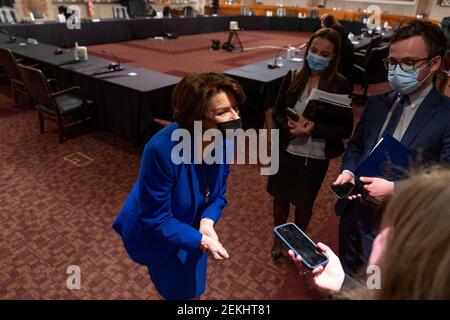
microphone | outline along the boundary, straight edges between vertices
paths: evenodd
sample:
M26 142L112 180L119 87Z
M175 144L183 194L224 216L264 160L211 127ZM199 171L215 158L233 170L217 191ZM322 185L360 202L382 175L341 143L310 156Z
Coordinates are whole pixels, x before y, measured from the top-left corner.
M269 63L267 67L270 69L274 69L279 67L281 67L277 65L277 59L280 55L280 54L284 49L285 51L285 48L281 48L283 49L279 49L281 50L277 52L277 55L276 55L274 60L273 63Z
M112 71L118 71L123 70L123 67L121 67L119 59L114 53L110 51L102 50L103 53L112 55L116 60L116 62L113 62L109 64L107 68Z
M1 32L4 33L4 34L9 36L9 41L8 39L7 43L15 43L17 41L16 37L12 36L9 32L2 28L3 29L0 29Z

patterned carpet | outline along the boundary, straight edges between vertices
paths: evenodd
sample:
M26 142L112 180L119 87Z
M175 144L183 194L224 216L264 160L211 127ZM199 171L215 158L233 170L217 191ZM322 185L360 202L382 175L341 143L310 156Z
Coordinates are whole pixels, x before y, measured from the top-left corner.
M59 145L55 125L48 124L46 133L40 136L36 112L25 106L14 107L7 87L1 86L0 94L0 226L0 299L160 299L149 279L146 268L132 262L128 257L117 234L112 230L111 225L122 205L136 178L140 163L141 151L111 134L100 132L86 132ZM269 257L272 240L272 205L270 196L265 192L266 178L259 175L259 167L250 165L233 165L227 195L230 202L216 228L230 256L228 261L209 261L207 290L201 299L315 299L320 297L309 289L298 275L294 267L284 259L274 264ZM309 233L314 240L325 242L335 249L337 244L337 218L333 212L334 198L326 189L339 171L340 159L331 161L330 169L316 203ZM81 290L68 290L66 283L68 276L66 271L71 264L81 268ZM384 91L387 86L373 86L372 92ZM361 108L356 108L355 117L359 116Z

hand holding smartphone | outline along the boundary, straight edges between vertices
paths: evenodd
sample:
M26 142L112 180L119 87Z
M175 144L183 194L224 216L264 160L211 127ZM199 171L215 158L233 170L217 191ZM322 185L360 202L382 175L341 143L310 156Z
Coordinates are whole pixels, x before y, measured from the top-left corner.
M291 108L287 107L289 108L286 108L286 113L287 117L296 122L299 120L299 116L295 110Z
M302 258L302 262L308 270L313 270L320 266L328 263L328 258L307 235L299 228L293 223L288 223L274 227L274 231L275 235L290 249L294 251L294 253Z
M352 183L348 182L343 184L330 185L329 187L330 189L335 195L338 199L344 199L353 194L354 188L355 190L355 185Z

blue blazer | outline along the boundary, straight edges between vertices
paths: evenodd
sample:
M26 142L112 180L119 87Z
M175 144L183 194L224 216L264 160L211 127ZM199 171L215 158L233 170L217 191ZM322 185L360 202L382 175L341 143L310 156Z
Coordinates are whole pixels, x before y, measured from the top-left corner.
M450 163L450 99L442 94L437 90L433 88L419 107L401 141L408 148L419 155L422 163L436 162L437 163ZM397 95L396 91L390 91L373 96L369 99L361 118L349 143L343 158L342 166L342 170L349 170L353 173L359 165L368 155L378 141L378 137L389 111L395 100ZM336 210L340 215L346 206L347 200L341 200L337 202Z
M174 164L171 158L171 153L174 146L178 144L178 141L171 141L172 132L181 127L175 122L158 132L146 145L143 154L139 176L121 211L113 224L113 228L120 234L128 254L135 262L151 267L159 267L179 249L190 251L198 248L202 237L195 224L202 218L207 217L217 222L227 202L225 197L226 187L226 180L229 173L229 165L223 164L217 164L209 165L206 178L210 187L209 205L205 206L205 199L199 179L203 182L203 176L199 164Z

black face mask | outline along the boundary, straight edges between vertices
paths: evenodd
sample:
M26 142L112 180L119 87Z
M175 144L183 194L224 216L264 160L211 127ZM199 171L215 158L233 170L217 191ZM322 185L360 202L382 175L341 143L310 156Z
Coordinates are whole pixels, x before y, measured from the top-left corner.
M223 137L226 137L226 130L229 129L234 129L232 130L240 129L242 126L240 117L239 119L232 120L224 122L218 123L217 124L217 129L222 133Z

